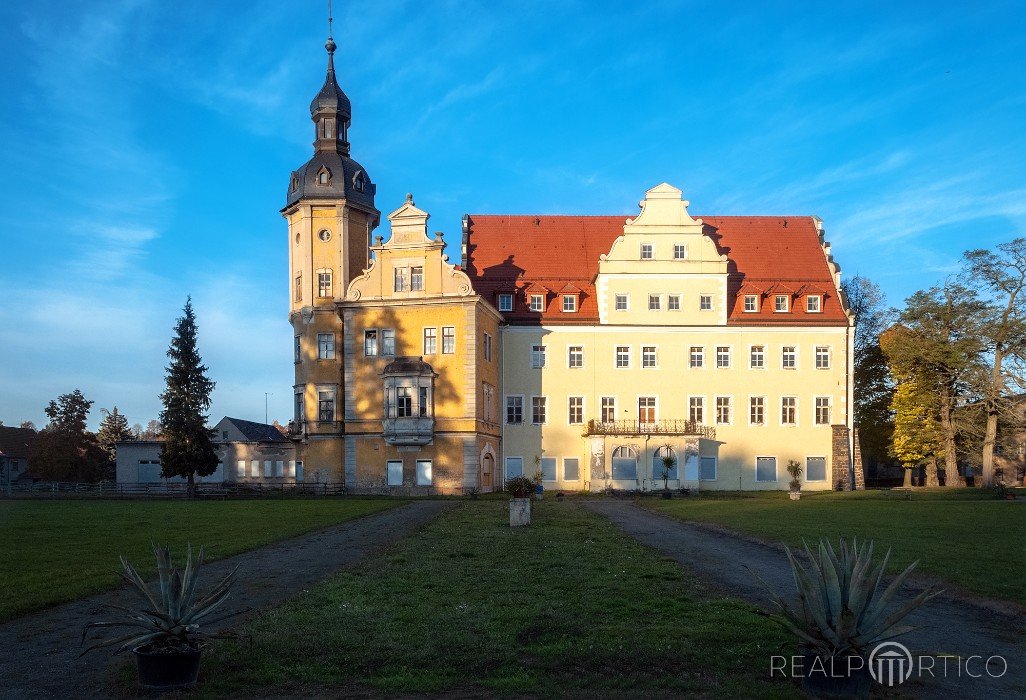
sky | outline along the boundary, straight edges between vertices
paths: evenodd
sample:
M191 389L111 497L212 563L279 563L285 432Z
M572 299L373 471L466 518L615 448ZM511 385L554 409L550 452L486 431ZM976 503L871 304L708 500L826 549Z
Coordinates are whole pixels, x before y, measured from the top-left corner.
M335 0L338 79L353 103L352 152L377 184L377 207L386 215L411 191L459 262L460 219L464 213L634 214L645 190L664 181L680 187L697 215L819 215L844 277L861 274L880 284L892 305L956 273L964 249L992 247L1026 232L1026 9L1020 3L854 2L349 2ZM158 417L168 341L188 294L197 309L201 352L216 386L210 413L261 421L267 416L285 422L291 411L293 372L288 314L287 227L280 215L290 172L310 158L313 134L307 106L325 79L326 2L319 0L10 1L0 5L0 418L8 426L30 419L42 428L46 402L77 387L94 402L91 426L114 404L135 424Z

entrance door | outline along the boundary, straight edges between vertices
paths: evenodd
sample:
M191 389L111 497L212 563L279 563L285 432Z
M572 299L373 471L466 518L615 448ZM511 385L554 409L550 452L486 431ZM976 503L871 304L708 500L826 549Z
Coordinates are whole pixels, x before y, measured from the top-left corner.
M481 483L481 488L482 492L490 492L493 488L494 458L489 452L483 456L481 470L482 474Z

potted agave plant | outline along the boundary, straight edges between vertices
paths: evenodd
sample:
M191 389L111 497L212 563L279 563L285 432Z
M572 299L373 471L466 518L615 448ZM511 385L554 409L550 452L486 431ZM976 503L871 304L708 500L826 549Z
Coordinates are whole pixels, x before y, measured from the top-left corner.
M792 459L788 461L787 470L791 476L789 496L791 500L800 500L801 494L801 476L803 472L803 468L797 460Z
M531 518L531 496L535 491L536 486L534 481L524 476L516 476L508 479L505 483L505 490L511 495L510 506L510 527L529 525Z
M676 459L672 452L667 448L660 460L663 467L663 474L664 488L661 496L665 499L672 499L672 493L668 487L669 475L676 463Z
M785 548L796 584L801 609L794 610L757 574L752 572L767 591L780 614L773 618L796 636L803 656L802 687L812 697L867 698L872 681L867 659L873 648L883 641L892 639L918 628L898 624L911 612L940 593L931 587L892 610L892 599L919 562L913 563L882 589L882 583L890 553L889 549L879 567L873 567L873 542L859 544L854 539L850 548L842 538L837 552L828 541L822 539L816 551L805 545L807 564L800 563L791 548Z
M138 599L137 607L106 606L120 613L118 619L88 623L83 631L82 640L84 645L91 630L110 628L122 628L118 634L107 638L89 639L92 643L81 655L98 648L117 646L115 654L130 650L135 653L140 684L146 690L166 691L194 687L197 681L203 641L212 635L200 629L244 612L240 611L211 615L228 599L235 579L235 568L205 594L196 590L199 572L204 562L203 549L193 560L191 546L187 550L184 570L179 570L172 561L169 547L153 545L159 576L158 591L152 591L128 561L121 556L122 570L119 574Z

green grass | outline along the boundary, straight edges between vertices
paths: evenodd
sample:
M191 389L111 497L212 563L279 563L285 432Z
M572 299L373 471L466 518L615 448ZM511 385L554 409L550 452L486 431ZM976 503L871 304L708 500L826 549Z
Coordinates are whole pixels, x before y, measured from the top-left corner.
M363 696L385 693L441 693L465 696L524 694L600 697L639 696L793 697L797 691L790 683L769 683L767 675L770 654L791 652L788 636L770 620L755 613L751 605L712 593L673 561L656 554L622 535L611 523L570 502L537 504L530 528L510 529L504 501L466 501L380 556L336 576L290 602L261 616L245 630L252 639L217 643L204 662L200 686L208 696L294 693Z
M835 541L842 536L874 539L879 552L891 548L894 571L920 559L918 571L979 593L1026 603L1026 504L997 500L992 492L975 489L953 491L916 489L908 501L903 493L872 491L803 493L800 502L791 502L786 493L704 495L698 498L641 501L642 505L680 519L715 523L757 536L800 546L803 538L812 543L825 536Z
M196 547L205 546L208 559L220 558L397 505L398 501L377 499L311 500L287 499L279 500L215 501L7 501L0 503L0 526L4 534L3 554L0 561L0 621L117 586L120 553L147 574L156 574L150 542L167 542L180 554L187 542Z

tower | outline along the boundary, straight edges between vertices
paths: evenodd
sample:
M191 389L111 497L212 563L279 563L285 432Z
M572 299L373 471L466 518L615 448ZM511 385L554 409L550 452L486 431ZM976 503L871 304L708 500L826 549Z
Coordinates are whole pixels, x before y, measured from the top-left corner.
M336 46L330 34L325 46L328 55L325 83L310 104L310 115L315 128L314 156L290 175L285 207L280 210L288 225L290 323L293 327L295 375L293 436L302 441L299 452L303 462L302 481L342 481L342 323L335 304L344 298L349 282L369 266L370 237L381 216L374 204L375 186L362 166L350 157L349 130L351 122L351 102L337 82L333 60Z

